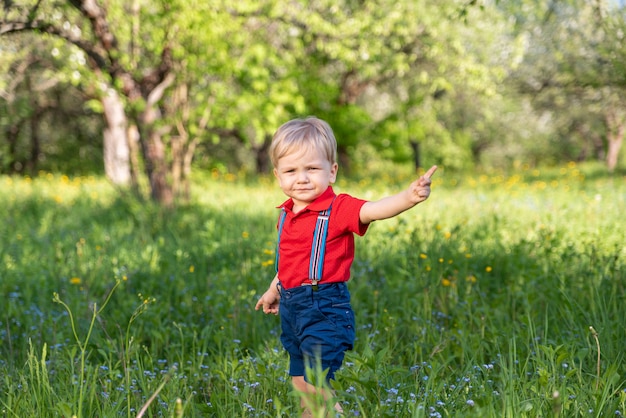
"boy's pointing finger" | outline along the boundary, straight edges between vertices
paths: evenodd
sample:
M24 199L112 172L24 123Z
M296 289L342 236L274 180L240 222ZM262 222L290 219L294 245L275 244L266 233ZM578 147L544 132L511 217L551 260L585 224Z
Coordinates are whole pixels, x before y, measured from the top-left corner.
M430 179L437 169L438 167L435 165L434 165L423 175L425 178Z

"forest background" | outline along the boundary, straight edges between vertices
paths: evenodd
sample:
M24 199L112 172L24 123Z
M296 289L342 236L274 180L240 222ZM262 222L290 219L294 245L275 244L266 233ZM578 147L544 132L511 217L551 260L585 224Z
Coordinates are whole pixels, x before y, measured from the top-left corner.
M36 175L40 170L71 174L104 173L115 184L126 185L166 206L188 195L191 167L242 174L269 173L267 150L273 131L287 119L313 114L329 121L337 134L343 172L355 174L369 172L367 164L381 160L420 165L423 160L459 172L470 170L513 170L582 161L605 161L608 173L625 166L619 162L626 123L626 12L622 4L611 1L463 1L393 0L296 1L276 0L242 1L72 1L4 1L0 17L0 173Z

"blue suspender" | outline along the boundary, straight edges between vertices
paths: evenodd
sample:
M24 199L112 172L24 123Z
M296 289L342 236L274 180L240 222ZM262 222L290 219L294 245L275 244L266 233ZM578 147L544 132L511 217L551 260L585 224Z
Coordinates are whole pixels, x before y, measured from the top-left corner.
M312 244L309 269L309 278L315 290L318 284L322 279L328 227L332 204L329 208L320 212L317 218ZM283 208L280 215L278 227L278 237L276 251L276 260L275 264L276 270L278 273L279 252L279 248L281 236L286 215L285 209Z
M279 248L281 236L283 228L283 225L286 218L286 212L284 208L283 209L282 207L281 212L279 219L278 230L278 234L276 247L276 251L275 269L278 274L279 252Z
M313 286L316 286L322 279L327 234L331 207L319 213L316 223L311 252L309 270L309 278Z

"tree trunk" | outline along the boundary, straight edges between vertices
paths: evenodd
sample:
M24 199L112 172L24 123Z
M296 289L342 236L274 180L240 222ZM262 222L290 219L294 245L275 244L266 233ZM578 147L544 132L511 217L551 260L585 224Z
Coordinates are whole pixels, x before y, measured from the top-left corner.
M263 143L258 146L254 148L255 153L256 165L256 170L258 174L268 174L271 170L270 162L269 149L271 142L272 137L269 134L264 137Z
M34 106L34 111L31 116L30 121L31 140L30 155L27 161L27 171L33 175L37 172L37 168L40 154L41 150L40 144L39 129L39 120L41 115L41 111Z
M410 144L413 151L413 153L414 167L416 172L420 170L421 164L420 144L418 141L414 140L410 140Z
M122 101L114 90L110 89L108 93L102 99L106 124L103 136L104 142L103 146L104 162L104 166L106 175L115 185L129 185L131 178L129 139L127 136L127 132L128 123Z
M610 172L613 172L617 166L619 155L623 141L624 137L625 130L625 126L621 125L617 131L613 133L609 133L608 138L608 147L606 160L607 164L607 167Z
M606 157L607 167L610 172L614 171L617 165L620 151L626 131L626 117L621 117L622 115L616 111L612 111L607 114L605 120L607 131L608 148Z

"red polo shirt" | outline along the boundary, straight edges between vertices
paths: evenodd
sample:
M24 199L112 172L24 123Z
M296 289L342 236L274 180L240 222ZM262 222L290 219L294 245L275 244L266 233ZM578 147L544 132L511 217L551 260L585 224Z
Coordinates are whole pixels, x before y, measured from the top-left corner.
M287 289L299 286L305 283L310 283L309 276L309 266L313 237L318 214L329 207L332 201L332 208L329 220L322 283L344 282L350 279L350 268L354 258L354 234L364 235L369 226L361 223L359 217L360 209L366 201L344 194L336 195L330 186L324 193L306 207L296 214L292 211L294 203L290 198L278 208L285 208L286 214L280 241L278 275L282 287Z

